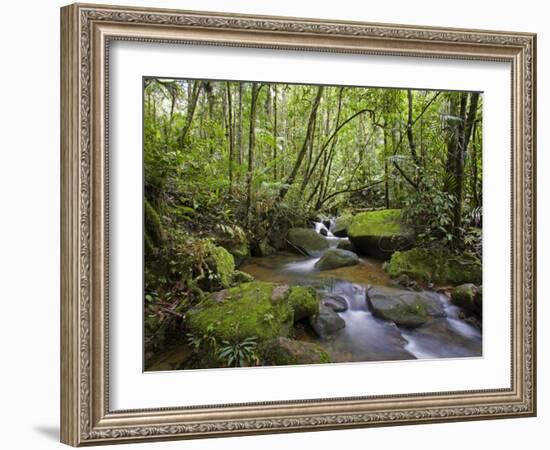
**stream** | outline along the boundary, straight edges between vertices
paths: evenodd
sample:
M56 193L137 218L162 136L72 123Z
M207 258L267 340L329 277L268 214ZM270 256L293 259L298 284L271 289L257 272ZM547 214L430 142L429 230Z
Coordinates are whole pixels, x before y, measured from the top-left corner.
M318 343L329 351L332 355L334 362L403 360L413 359L463 357L482 356L482 336L479 330L459 317L459 308L453 305L445 294L431 291L424 291L440 300L447 317L432 320L418 328L405 328L373 316L366 303L366 290L368 286L378 287L387 291L396 288L403 289L392 282L382 267L382 261L361 256L359 264L325 271L318 271L313 267L320 257L309 257L286 253L277 253L271 256L251 258L239 269L254 276L256 280L294 285L311 285L316 289L322 299L329 296L344 299L347 307L345 311L336 313L345 321L345 327L323 340L310 333L299 337ZM335 237L323 223L317 222L314 227L318 233L325 235L331 247L336 247L339 241L348 239Z

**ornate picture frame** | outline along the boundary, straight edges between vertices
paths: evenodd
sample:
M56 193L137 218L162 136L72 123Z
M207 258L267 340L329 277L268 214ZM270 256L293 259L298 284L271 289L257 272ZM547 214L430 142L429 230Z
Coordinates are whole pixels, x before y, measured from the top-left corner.
M536 35L528 33L439 28L216 13L75 4L61 8L61 406L61 441L72 446L269 433L309 431L345 428L534 416L536 412L536 171ZM108 229L109 225L108 76L110 43L118 40L165 43L198 43L207 45L447 59L508 62L511 66L512 192L511 257L511 384L509 388L320 399L114 411L110 406L109 374Z

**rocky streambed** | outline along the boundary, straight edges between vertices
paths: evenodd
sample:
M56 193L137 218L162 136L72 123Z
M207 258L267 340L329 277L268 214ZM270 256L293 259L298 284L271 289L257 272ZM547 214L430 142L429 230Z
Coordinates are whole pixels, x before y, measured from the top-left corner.
M406 290L395 284L382 269L382 261L361 257L356 265L323 271L314 268L323 256L311 257L301 257L290 254L279 254L268 257L252 259L241 268L259 280L292 285L309 285L315 289L319 297L319 314L310 319L305 326L314 330L302 338L316 342L330 353L334 362L402 360L425 358L482 356L481 331L471 324L460 318L460 309L452 304L447 294L427 290L421 291Z
M235 285L212 294L185 318L187 328L202 340L212 339L218 343L245 343L253 338L256 365L309 364L335 362L383 361L482 356L481 307L481 289L472 284L464 284L465 279L480 279L480 270L469 261L423 254L427 250L412 248L410 232L394 224L380 232L380 227L396 214L390 211L384 213L379 223L334 220L314 223L314 228L298 228L290 230L287 237L287 250L256 257L248 257L240 267L240 281ZM147 370L219 367L218 363L188 350L189 342L183 340L158 355ZM441 286L450 281L446 288L435 289L432 281Z

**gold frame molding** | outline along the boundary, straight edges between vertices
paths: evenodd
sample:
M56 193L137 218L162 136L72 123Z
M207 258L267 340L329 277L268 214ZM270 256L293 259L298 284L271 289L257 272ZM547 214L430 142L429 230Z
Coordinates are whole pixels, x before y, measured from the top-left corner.
M61 8L61 441L74 446L157 440L320 430L359 427L532 416L536 414L536 287L535 134L536 35L528 33L457 29L230 14L78 4ZM108 115L107 104L109 43L113 40L128 40L336 52L511 62L512 72L512 324L511 387L506 389L311 400L149 410L113 411L109 408L108 383L108 265L108 195Z

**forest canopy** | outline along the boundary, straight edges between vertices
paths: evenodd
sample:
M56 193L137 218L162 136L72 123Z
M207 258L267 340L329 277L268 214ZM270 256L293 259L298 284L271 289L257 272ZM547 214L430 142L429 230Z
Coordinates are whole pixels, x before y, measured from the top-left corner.
M210 216L210 220L245 226L252 239L261 239L269 227L284 222L299 221L322 212L338 213L348 208L407 208L413 225L432 238L441 238L449 244L462 245L465 235L463 225L480 214L482 203L482 123L481 119L482 101L479 93L369 88L196 80L145 79L144 128L145 194L151 205L160 210L169 205L178 207L184 218L199 211Z

